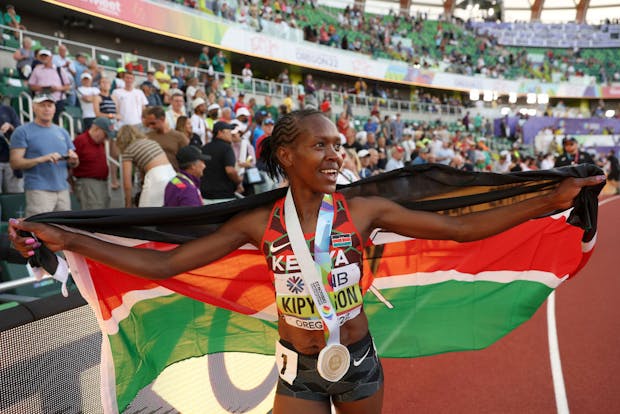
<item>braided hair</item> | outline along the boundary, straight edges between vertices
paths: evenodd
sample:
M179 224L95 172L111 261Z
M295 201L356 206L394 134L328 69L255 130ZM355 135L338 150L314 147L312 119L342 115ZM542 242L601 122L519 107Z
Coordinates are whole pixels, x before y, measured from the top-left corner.
M300 121L308 117L316 115L326 116L323 113L315 109L305 109L290 112L279 119L275 125L271 136L266 138L261 142L260 149L260 160L263 164L271 177L275 178L279 175L286 176L285 172L280 164L276 154L279 147L288 145L295 141L302 131L299 126Z

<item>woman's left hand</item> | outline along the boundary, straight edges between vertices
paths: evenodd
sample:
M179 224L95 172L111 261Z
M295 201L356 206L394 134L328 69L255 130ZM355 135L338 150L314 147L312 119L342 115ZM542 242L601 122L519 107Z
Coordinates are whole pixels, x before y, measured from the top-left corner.
M556 209L563 210L572 207L574 199L579 193L583 187L597 185L605 181L605 175L600 175L584 178L565 178L550 196Z

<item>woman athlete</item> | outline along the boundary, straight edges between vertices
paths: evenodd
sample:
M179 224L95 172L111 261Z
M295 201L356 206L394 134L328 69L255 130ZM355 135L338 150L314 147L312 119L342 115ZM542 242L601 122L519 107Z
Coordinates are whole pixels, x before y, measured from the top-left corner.
M532 218L557 210L569 208L582 187L602 183L604 176L565 179L552 193L515 204L459 217L409 210L381 197L357 197L346 201L336 190L336 182L343 159L339 156L340 140L336 126L321 113L313 110L291 112L279 120L271 136L262 147L261 158L272 175L280 173L287 177L292 198L278 200L274 204L239 213L213 233L166 252L122 247L79 234L64 231L53 226L14 220L10 222L9 235L16 248L26 257L32 256L39 243L33 238L19 236L18 230L30 232L54 251L73 251L123 271L148 279L163 279L198 268L222 257L250 242L265 254L275 287L279 318L278 327L280 337L276 354L280 376L276 392L273 413L330 413L330 401L340 414L381 413L383 393L383 373L368 331L368 322L357 295L360 291L362 249L372 230L378 228L415 238L471 241L491 236ZM326 237L320 225L326 219L333 229L327 232L327 251L334 270L321 278L318 271L302 260L302 256L317 261L322 249L313 249ZM327 303L338 310L336 326L328 321L329 306L318 311L318 301L327 292L327 297L337 298L344 292L350 300L346 305ZM292 236L293 227L302 231ZM307 275L318 278L313 282ZM306 254L314 251L314 258ZM298 223L293 218L296 210Z

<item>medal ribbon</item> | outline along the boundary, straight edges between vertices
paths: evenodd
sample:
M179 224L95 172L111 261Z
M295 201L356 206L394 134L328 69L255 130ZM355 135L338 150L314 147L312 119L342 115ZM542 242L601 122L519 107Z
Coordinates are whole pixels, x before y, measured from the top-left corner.
M285 201L285 223L292 249L299 264L304 281L308 287L315 305L324 324L327 345L340 344L340 330L338 317L326 289L333 290L329 282L329 277L331 273L331 258L329 252L334 211L333 198L330 194L325 194L322 201L317 220L315 236L315 254L313 259L304 237L299 220L290 188L289 188Z

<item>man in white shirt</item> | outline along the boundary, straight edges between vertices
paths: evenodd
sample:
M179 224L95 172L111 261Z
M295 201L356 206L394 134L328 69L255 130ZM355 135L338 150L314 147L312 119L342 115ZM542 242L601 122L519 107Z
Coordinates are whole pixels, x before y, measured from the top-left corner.
M77 90L77 94L82 111L83 131L89 130L96 116L93 103L95 97L100 94L100 90L97 88L92 86L92 75L85 71L81 76L81 86Z
M404 153L404 148L399 145L394 145L391 150L391 156L387 163L385 168L385 172L395 170L404 167L403 159Z
M185 104L184 94L181 92L172 95L170 99L170 105L166 112L166 120L170 129L176 129L176 124L179 117L187 115Z
M120 116L119 126L128 125L137 125L142 123L142 112L148 103L148 101L141 89L134 89L134 84L135 78L133 73L129 71L126 71L123 79L125 83L124 89L115 89L112 94L112 98L116 104L117 110Z
M206 104L203 98L198 97L192 101L193 113L191 119L192 131L199 136L203 145L207 144L207 139L206 132L207 132L205 116L206 110Z

